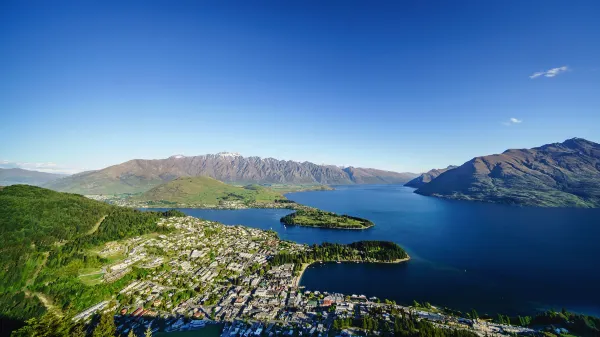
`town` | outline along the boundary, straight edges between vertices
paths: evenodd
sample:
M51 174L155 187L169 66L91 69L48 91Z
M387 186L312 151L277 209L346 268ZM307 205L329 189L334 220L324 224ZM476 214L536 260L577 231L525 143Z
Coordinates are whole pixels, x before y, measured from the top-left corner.
M356 327L343 322L371 318L388 321L401 314L427 321L438 327L468 330L482 336L530 334L534 331L526 328L485 322L472 318L461 318L422 308L406 307L372 297L312 291L299 287L301 273L295 272L293 264L271 265L270 259L279 253L300 254L310 251L311 247L279 239L276 233L242 226L229 226L192 217L175 217L160 220L158 225L168 230L167 234L154 234L106 244L99 254L103 256L118 256L122 258L102 268L102 278L97 282L114 282L137 268L146 270L145 276L130 283L112 298L108 298L75 316L73 320L87 320L97 313L111 310L120 312L116 317L120 333L127 333L133 329L139 336L147 327L165 332L195 330L217 322L225 324L222 333L223 337L258 335L265 336L283 335L294 336L325 336L338 331L346 335L357 335L369 327Z
M138 209L151 208L190 208L213 209L228 210L257 208L272 209L289 209L293 210L302 209L310 209L310 207L298 204L292 201L284 199L268 202L249 202L241 200L220 200L216 203L211 204L207 203L191 203L171 202L163 201L159 202L134 200L130 194L116 194L114 195L84 195L90 199L105 202L113 205Z

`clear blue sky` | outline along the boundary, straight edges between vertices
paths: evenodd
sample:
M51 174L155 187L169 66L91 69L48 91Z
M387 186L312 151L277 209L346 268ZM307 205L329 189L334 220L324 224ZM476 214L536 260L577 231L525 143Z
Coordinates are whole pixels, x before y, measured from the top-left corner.
M508 148L526 148L576 137L600 142L600 1L209 1L14 1L0 3L0 161L21 163L24 168L50 162L58 169L96 169L135 158L162 158L181 153L191 155L229 151L265 157L416 172L464 162L475 156L501 152Z

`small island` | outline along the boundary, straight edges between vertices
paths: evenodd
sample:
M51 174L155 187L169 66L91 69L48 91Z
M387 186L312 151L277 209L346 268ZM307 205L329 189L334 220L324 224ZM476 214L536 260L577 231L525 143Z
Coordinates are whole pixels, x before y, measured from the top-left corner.
M365 229L375 226L372 222L366 219L345 215L339 215L332 212L328 212L312 208L305 208L296 211L281 218L281 222L286 225L294 225L325 228L344 229Z

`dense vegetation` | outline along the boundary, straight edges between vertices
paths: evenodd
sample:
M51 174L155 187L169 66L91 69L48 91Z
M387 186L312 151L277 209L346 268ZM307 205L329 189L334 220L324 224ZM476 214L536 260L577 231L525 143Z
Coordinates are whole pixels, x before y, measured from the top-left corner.
M563 309L560 313L553 310L540 313L533 317L525 316L510 317L501 315L498 316L497 321L500 323L518 325L532 327L546 327L541 330L547 331L546 336L553 336L553 333L556 328L564 328L572 335L587 337L591 337L600 336L600 318L592 316L573 313Z
M52 302L57 309L66 311L82 309L98 302L122 287L123 283L139 276L145 270L135 270L115 283L87 286L78 279L79 271L84 268L98 267L107 262L89 249L108 242L163 230L155 224L160 217L177 216L184 216L180 211L154 212L145 212L113 206L100 202L91 200L79 195L55 192L42 188L24 185L14 185L0 189L0 317L22 320L38 316L45 310L37 297L42 296Z
M408 258L408 254L399 246L393 242L383 241L360 241L346 245L342 244L326 243L311 246L310 250L303 253L293 253L281 252L273 257L270 262L273 265L280 265L288 263L294 263L296 272L300 269L302 264L320 261L354 261L377 262L395 262L399 260Z
M340 330L344 328L353 327L361 328L367 331L369 336L375 331L380 331L379 336L394 336L417 337L477 337L478 335L473 332L463 329L450 329L437 327L431 323L423 320L418 320L410 315L406 315L403 311L401 316L397 312L389 321L384 319L378 319L382 316L375 313L371 317L355 318L339 318L333 321L333 329Z
M19 330L13 332L11 336L16 337L83 337L87 336L98 337L114 337L116 333L116 327L112 313L108 313L100 316L96 315L92 320L90 324L77 323L72 320L72 316L62 317L50 312L39 318L33 318L27 321L27 324Z
M30 317L35 317L39 316L45 312L45 309L42 303L35 297L28 297L22 290L17 292L9 293L10 292L0 293L0 307L2 311L2 316L11 318L17 320L24 320Z
M234 201L249 205L255 203L267 203L286 199L283 195L268 188L258 185L249 185L242 187L235 186L227 184L209 177L199 176L201 177L192 177L180 178L160 185L134 198L135 201L147 202L150 205L154 206L179 204L200 206L203 205L218 205L224 202L229 202Z
M333 213L311 208L305 208L282 217L280 221L287 225L295 225L326 228L347 229L365 229L374 226L374 225L371 221L364 219L347 215L340 215Z

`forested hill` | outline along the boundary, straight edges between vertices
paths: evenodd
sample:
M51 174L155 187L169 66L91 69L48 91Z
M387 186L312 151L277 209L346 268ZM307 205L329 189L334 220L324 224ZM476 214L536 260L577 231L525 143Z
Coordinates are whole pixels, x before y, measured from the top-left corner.
M33 244L39 248L49 246L59 241L72 239L78 235L89 231L105 215L111 210L112 206L104 203L88 199L80 195L56 192L46 189L25 185L11 185L0 190L0 246L4 249L16 246L28 246Z
M28 185L14 185L0 189L0 318L26 319L40 314L44 309L35 294L42 292L50 298L59 309L76 308L94 303L102 293L101 286L86 286L77 280L76 275L80 269L99 264L101 259L97 255L89 254L89 248L106 242L158 231L156 223L160 216L180 215L171 211L163 213L145 212L109 205L105 203L88 199L80 195L57 192Z

